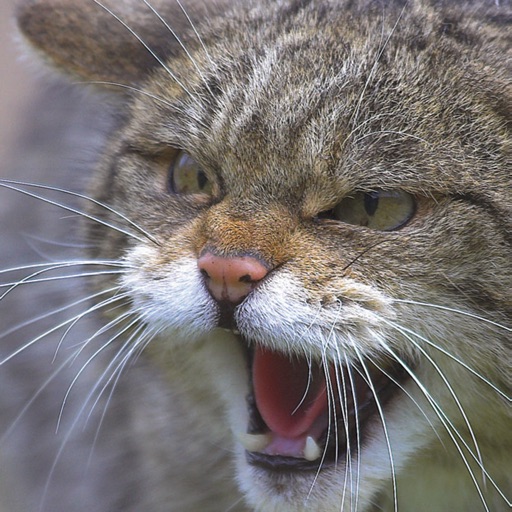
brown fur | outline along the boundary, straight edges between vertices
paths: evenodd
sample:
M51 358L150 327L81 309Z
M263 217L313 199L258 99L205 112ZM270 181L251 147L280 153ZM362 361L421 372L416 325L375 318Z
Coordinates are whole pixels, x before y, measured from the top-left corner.
M362 447L360 486L342 505L349 510L369 511L376 502L393 511L394 492L389 467L388 441L396 451L398 510L505 511L509 506L492 484L482 485L482 469L465 453L479 485L474 484L450 435L452 428L473 448L471 425L489 475L509 501L512 487L508 462L512 451L510 393L512 301L511 113L512 109L510 7L486 2L387 2L331 0L305 1L183 2L192 25L177 2L160 0L152 5L177 32L179 42L142 0L104 3L124 21L123 25L93 0L32 0L21 4L18 16L23 35L56 66L86 81L110 83L107 89L121 97L118 127L111 133L92 180L91 196L126 216L151 236L151 242L112 212L89 202L88 213L140 235L138 240L94 222L86 223L91 257L123 262L127 275L100 280L100 286L117 284L130 295L124 306L150 326L166 327L150 344L132 381L136 387L141 377L160 399L133 412L143 463L132 475L144 482L138 510L242 510L280 511L341 510L347 467L344 461L319 473L276 473L248 464L237 440L238 401L244 402L246 389L235 393L245 367L237 340L216 330L218 313L193 264L207 250L224 257L251 256L265 263L271 273L233 313L237 328L251 342L301 356L338 362L391 355L387 348L414 366L414 373L452 423L448 428L414 380L407 381L406 392L385 408L390 440L384 439L381 418L372 422ZM341 222L330 213L346 197L382 189L403 191L415 196L416 212L400 230L380 231ZM192 156L212 182L213 194L183 196L169 191L166 176L179 148ZM460 487L451 503L445 498L454 484ZM148 411L162 417L153 424L142 415ZM164 442L174 446L157 453ZM392 329L393 322L407 330Z

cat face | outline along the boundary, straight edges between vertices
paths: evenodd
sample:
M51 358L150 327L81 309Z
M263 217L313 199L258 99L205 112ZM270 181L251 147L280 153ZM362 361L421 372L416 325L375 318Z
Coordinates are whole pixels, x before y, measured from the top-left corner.
M123 120L111 139L94 176L89 214L102 222L89 222L87 234L94 243L91 256L123 263L124 276L113 284L129 297L127 311L145 330L135 345L178 386L204 421L202 444L222 444L222 450L233 454L235 478L249 507L262 511L367 510L380 493L414 510L407 493L440 492L428 485L437 452L466 476L468 497L485 511L492 504L504 508L509 487L504 454L511 446L509 427L511 279L510 250L510 78L498 37L491 43L474 26L477 9L468 18L420 4L379 7L338 2L253 2L243 5L150 4L134 0L122 6L85 2L31 2L19 12L24 33L59 65L92 81L101 81L125 95ZM498 34L504 29L491 19L486 26ZM416 481L409 465L424 470ZM497 432L506 450L495 450ZM482 474L492 482L484 489Z

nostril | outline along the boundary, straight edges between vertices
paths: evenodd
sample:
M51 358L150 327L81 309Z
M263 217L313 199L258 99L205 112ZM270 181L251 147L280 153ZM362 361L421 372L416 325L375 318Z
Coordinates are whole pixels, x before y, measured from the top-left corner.
M237 304L247 296L256 285L262 279L269 273L269 268L258 259L252 256L220 257L211 252L207 252L198 259L198 267L205 281L205 283L211 295L218 301L222 301Z
M256 279L256 280L249 274L245 274L239 278L239 282L246 283L253 283L256 281L260 280L261 279Z

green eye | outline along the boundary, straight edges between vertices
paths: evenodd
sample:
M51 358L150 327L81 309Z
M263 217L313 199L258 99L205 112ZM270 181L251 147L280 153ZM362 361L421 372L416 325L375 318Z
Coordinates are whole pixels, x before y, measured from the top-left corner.
M398 229L406 224L414 215L416 208L416 204L414 198L411 194L401 191L394 191L381 190L368 193L357 192L353 196L344 198L331 212L331 216L337 220L350 224L364 226L374 230L389 231Z
M191 156L180 150L172 163L169 172L169 188L174 194L185 195L198 194L211 195L212 191L212 186L205 173L198 164Z

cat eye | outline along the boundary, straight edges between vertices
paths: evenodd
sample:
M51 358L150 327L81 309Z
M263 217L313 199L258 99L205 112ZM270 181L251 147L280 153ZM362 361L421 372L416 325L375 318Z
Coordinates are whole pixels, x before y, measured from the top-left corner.
M212 185L204 171L194 159L184 151L179 151L171 165L169 172L168 184L171 191L176 194L184 195L199 194L210 195L212 192Z
M398 229L403 226L411 219L414 214L416 209L416 205L414 197L409 193L402 191L379 190L367 193L358 192L351 196L343 199L330 213L331 218L350 224L367 227L374 230L389 231Z

